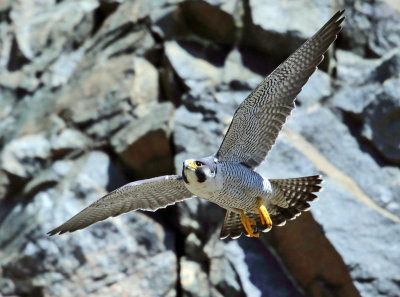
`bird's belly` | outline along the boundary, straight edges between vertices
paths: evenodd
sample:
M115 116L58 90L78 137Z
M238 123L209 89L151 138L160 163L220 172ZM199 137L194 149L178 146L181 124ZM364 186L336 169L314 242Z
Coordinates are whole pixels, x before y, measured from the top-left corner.
M233 210L243 210L246 212L257 212L257 196L251 196L240 194L235 194L219 193L218 195L214 195L211 199L206 199L226 209Z
M265 197L265 191L262 177L253 171L243 167L244 166L230 165L222 165L219 169L219 173L215 179L215 187L216 191L206 197L204 195L202 198L206 199L226 209L235 211L239 210L243 210L246 212L258 212L258 206L257 197Z

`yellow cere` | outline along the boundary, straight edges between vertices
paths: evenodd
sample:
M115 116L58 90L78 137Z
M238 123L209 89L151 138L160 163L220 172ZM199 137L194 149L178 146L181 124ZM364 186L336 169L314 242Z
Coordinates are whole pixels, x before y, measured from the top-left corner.
M196 162L191 161L187 161L187 163L191 169L195 170L197 167L195 163Z

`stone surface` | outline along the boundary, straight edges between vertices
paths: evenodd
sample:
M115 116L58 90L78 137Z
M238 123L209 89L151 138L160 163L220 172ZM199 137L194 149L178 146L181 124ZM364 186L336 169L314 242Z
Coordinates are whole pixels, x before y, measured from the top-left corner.
M351 55L346 54L342 55L338 62L339 76L357 84L358 85L344 84L333 97L333 105L349 113L354 117L357 117L362 126L362 131L360 135L371 143L371 146L375 147L386 160L398 164L399 160L399 149L400 141L394 131L397 131L400 119L398 113L398 105L400 101L398 97L399 57L399 50L395 49L380 59L374 59L372 63L368 60L356 57L351 64L348 63ZM367 69L363 74L369 73L361 80L353 80L347 73L351 73L350 64L357 69Z
M378 59L364 59L356 54L348 51L339 50L336 52L337 62L337 76L339 80L350 86L355 85L361 85L366 83L371 80L373 76L373 72L376 68L379 63Z
M184 257L181 257L180 262L181 271L180 272L180 280L182 287L183 292L183 296L194 296L205 297L210 296L210 287L208 281L208 277L206 273L202 269L200 264L196 262L188 260Z
M315 22L315 19L327 21L331 17L333 9L331 1L314 1L310 0L298 2L299 1L282 1L276 0L267 2L258 0L250 0L249 4L252 23L248 25L248 33L250 37L244 36L244 42L256 47L262 50L273 54L279 57L283 57L290 54L303 42L310 37L320 28L319 24Z
M172 153L170 145L171 125L170 121L173 110L172 103L166 102L165 103L153 105L150 104L141 106L136 110L136 118L123 128L111 137L111 144L116 153L120 156L122 161L139 176L142 178L148 178L173 172Z
M9 180L7 175L4 171L0 171L0 204L2 199L3 200L6 197L9 186Z
M165 51L167 59L176 73L188 88L199 90L212 87L217 85L220 83L221 75L221 70L214 64L206 60L205 54L201 49L201 47L195 44L185 43L180 44L174 41L170 41L165 43Z
M202 37L207 39L212 40L216 43L226 43L230 44L234 42L235 38L235 22L240 23L240 15L243 14L243 2L235 0L233 1L228 1L188 1L180 3L181 13L183 18L187 25L189 30Z
M321 104L323 100L329 98L332 94L332 89L331 84L332 82L329 75L325 72L317 70L310 78L306 85L303 87L302 92L297 96L296 103L301 105L302 107L306 107L311 108L318 104ZM341 98L346 99L345 95L340 97Z
M344 0L343 4L347 11L352 17L347 19L344 31L348 43L355 53L365 56L368 55L382 56L393 49L400 46L399 29L397 25L400 12L399 2L395 1L367 1L355 0L357 1Z
M110 117L123 112L128 113L133 107L129 105L136 105L144 102L157 101L157 81L157 75L150 64L141 58L132 57L125 55L108 60L105 64L101 63L90 66L89 70L79 73L72 83L64 89L57 103L57 109L64 111L68 110L72 121L78 124L90 122L97 122L96 120L106 117ZM83 95L86 100L79 100Z
M78 3L68 2L61 2L57 3L52 0L34 1L28 4L24 3L14 2L10 18L16 25L15 29L18 46L25 57L30 60L37 56L41 56L46 60L56 57L63 50L65 51L68 47L72 47L73 42L80 43L89 36L91 28L90 24L84 23L91 21L90 15L98 5L98 1L90 0L79 1ZM71 36L63 33L74 30L75 35ZM50 47L47 40L53 40Z
M1 263L4 280L13 280L7 285L16 287L14 294L22 295L36 290L48 295L83 295L96 296L100 295L115 296L130 294L136 295L144 291L153 296L165 295L175 291L176 275L176 258L173 248L164 237L168 236L160 225L142 214L137 213L104 224L91 229L88 234L81 232L72 237L68 235L56 238L50 238L44 234L56 224L66 219L84 205L95 200L102 194L109 181L108 172L111 165L107 155L100 152L93 152L75 162L61 183L61 187L44 190L34 196L29 204L18 203L3 221L0 229ZM26 243L25 238L29 233L34 239ZM74 196L86 197L84 201L75 199ZM37 258L43 259L40 263L34 264ZM18 217L24 218L16 223ZM126 226L121 229L119 225ZM154 239L149 242L147 238ZM69 278L63 278L67 274Z
M44 167L46 159L50 157L50 151L51 147L49 141L42 135L29 135L15 140L9 143L4 149L1 156L2 168L9 173L24 178L31 177Z
M382 92L377 96L378 100L371 102L364 110L365 123L364 124L363 135L370 139L384 156L391 161L398 163L400 162L400 137L397 132L400 128L400 99L398 96L400 89L399 87L400 79L398 78L386 80L382 86Z

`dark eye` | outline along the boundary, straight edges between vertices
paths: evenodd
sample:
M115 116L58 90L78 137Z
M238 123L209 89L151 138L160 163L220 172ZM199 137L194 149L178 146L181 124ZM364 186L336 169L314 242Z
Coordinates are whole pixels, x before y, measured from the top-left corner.
M203 163L199 161L196 161L195 164L198 168L199 167L203 166Z

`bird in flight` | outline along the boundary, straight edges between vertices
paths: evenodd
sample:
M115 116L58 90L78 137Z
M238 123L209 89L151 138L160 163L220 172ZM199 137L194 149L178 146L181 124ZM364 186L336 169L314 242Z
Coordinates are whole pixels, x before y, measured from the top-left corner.
M312 37L302 45L270 74L258 86L242 103L236 111L229 128L217 152L211 156L183 161L182 175L170 175L132 182L111 192L84 209L66 222L48 233L52 235L79 230L97 222L128 212L139 209L153 211L195 196L205 199L218 205L227 211L220 235L221 240L227 237L237 238L244 234L251 237L259 237L260 232L268 232L274 225L283 226L287 220L296 218L303 211L309 210L310 206L309 202L318 199L314 193L322 190L320 185L323 181L319 175L285 179L268 179L254 171L264 160L274 144L283 125L295 106L294 100L323 59L324 54L337 37L344 19L344 10L338 12Z

